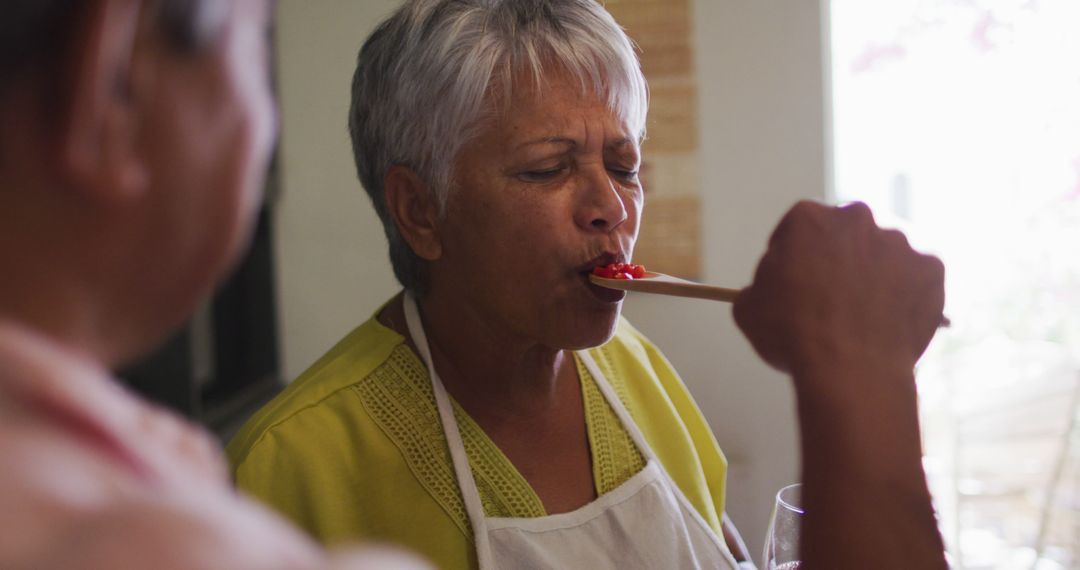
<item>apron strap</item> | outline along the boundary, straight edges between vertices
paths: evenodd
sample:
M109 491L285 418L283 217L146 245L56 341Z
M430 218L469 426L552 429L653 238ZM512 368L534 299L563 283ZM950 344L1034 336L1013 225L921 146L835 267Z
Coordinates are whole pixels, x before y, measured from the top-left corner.
M633 421L628 410L622 402L590 353L586 349L576 353L580 357L609 404L645 458L649 461L655 462L664 478L669 485L677 500L685 511L686 515L693 519L707 535L733 568L738 567L724 539L715 532L675 481L671 477L647 442L637 423Z
M472 529L480 568L494 568L483 507L449 396L435 368L415 297L406 290L403 302L407 328L429 373L439 414L467 515Z
M587 349L575 352L582 361L608 403L646 460L658 460L655 454L637 425L633 420L629 412L600 369L598 364Z
M491 569L495 567L486 521L486 517L449 396L435 368L415 297L406 290L403 301L407 328L429 373L439 414L467 515L473 532L479 569ZM715 534L664 469L638 427L591 355L586 350L577 353L624 427L647 460L654 462L686 512L707 534L733 569L736 565L723 541Z

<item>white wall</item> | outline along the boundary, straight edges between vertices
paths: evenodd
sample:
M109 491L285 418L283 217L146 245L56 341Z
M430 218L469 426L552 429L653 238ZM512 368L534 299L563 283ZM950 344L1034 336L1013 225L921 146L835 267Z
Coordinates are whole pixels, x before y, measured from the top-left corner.
M349 87L356 52L375 22L397 3L392 0L322 0L318 2L285 1L279 4L283 193L277 209L277 251L285 373L292 378L397 290L389 268L381 228L355 176L345 125ZM702 130L706 281L731 286L748 283L772 226L795 200L825 197L825 165L822 39L818 2L802 0L697 0L696 13ZM797 453L792 401L786 379L762 366L731 322L729 306L695 301L636 297L627 302L626 314L665 351L683 376L714 429L730 461L729 511L757 555L775 490L797 479Z
M276 243L279 309L284 373L291 380L344 335L363 321L398 289L390 269L382 227L356 177L346 125L352 76L359 48L374 26L399 3L394 0L288 0L278 3L279 84L280 88L282 193L276 205Z

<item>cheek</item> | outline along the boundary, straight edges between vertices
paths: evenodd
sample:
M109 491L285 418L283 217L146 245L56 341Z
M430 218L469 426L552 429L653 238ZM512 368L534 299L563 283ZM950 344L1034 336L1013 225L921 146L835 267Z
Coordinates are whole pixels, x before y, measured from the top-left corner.
M453 262L466 267L478 277L482 276L486 279L501 275L513 275L528 267L528 259L532 256L530 234L532 233L517 212L508 212L487 207L478 207L459 225L452 230L449 241L446 245L446 253Z
M484 239L490 242L488 247L500 252L503 262L509 270L528 271L540 277L561 266L567 256L568 240L571 235L572 223L571 215L560 204L549 201L534 201L520 200L496 212L490 212Z
M493 200L490 193L485 196L468 196L470 201L450 233L446 246L447 261L454 265L465 288L481 294L487 302L505 306L504 312L516 314L537 303L520 303L522 298L545 298L565 275L568 245L563 242L570 235L554 214L552 207L520 200ZM501 196L505 198L512 189L507 189Z
M269 85L267 66L254 63L262 60L256 58L260 51L250 40L243 47L230 50L230 56L226 62L226 77L231 103L228 107L235 118L235 152L239 153L237 168L243 179L240 183L247 186L260 186L271 154L277 131L277 116L274 100Z
M265 69L256 63L262 60L244 58L245 54L253 57L257 52L252 49L237 49L234 45L222 59L216 75L219 96L211 122L221 127L207 143L217 157L213 185L219 191L215 199L220 201L228 219L222 220L230 234L226 247L232 257L237 256L249 231L256 212L262 201L262 191L276 135L276 112Z
M636 195L627 200L628 218L624 224L624 231L627 251L632 253L640 231L644 202L643 194L639 190Z
M267 92L255 89L254 85L241 80L226 67L219 66L191 78L187 91L179 84L172 126L165 126L170 144L162 150L164 167L158 173L169 185L181 187L175 196L182 203L176 205L178 224L186 228L188 255L218 272L224 271L239 255L244 246L261 199L266 169L272 146L274 129L271 98Z
M233 183L242 193L242 208L249 213L257 208L262 200L262 190L273 150L276 133L276 117L271 96L266 90L242 94L239 100L239 112L244 114L239 121L238 128L240 132L236 135L238 156L234 165L236 179Z

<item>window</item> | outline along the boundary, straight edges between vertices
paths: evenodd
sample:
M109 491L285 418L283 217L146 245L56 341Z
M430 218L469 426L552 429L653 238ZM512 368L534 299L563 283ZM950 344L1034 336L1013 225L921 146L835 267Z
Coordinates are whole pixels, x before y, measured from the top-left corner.
M1080 223L1080 3L1075 0L831 0L831 30L835 193L838 200L861 200L870 204L881 225L903 228L916 247L940 255L947 267L947 313L954 325L938 335L918 369L927 471L940 515L941 528L956 569L1059 569L1080 567Z

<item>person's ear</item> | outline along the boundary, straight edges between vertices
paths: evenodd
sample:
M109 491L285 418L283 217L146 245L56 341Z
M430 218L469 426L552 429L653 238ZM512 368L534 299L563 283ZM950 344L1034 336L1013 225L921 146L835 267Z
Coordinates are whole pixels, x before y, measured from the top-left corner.
M428 261L433 261L442 256L442 246L439 228L438 206L429 188L413 170L402 166L392 166L384 178L384 196L388 211L396 224L399 232L417 256Z
M85 0L84 17L79 21L63 63L67 72L67 92L61 101L63 121L60 126L60 150L66 175L79 191L112 200L129 198L145 191L149 178L147 166L139 147L138 110L132 93L134 86L133 67L141 20L142 0Z

